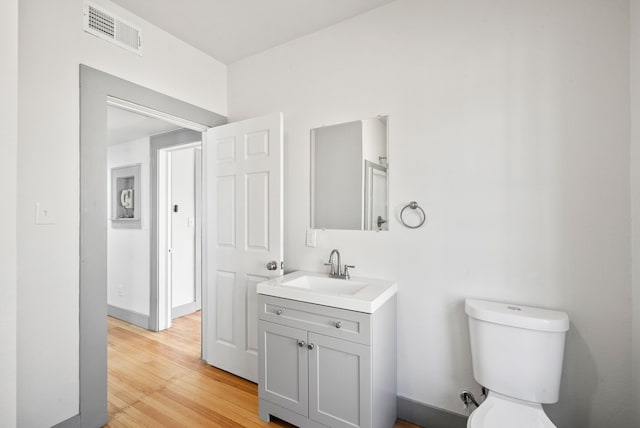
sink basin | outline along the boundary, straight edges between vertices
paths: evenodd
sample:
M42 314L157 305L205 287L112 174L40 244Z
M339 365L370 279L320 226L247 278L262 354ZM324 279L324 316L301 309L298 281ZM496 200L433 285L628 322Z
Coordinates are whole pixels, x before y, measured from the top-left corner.
M361 312L372 313L383 304L397 292L397 284L392 281L368 278L353 277L349 280L332 278L325 274L301 271L297 271L286 275L268 280L257 284L257 292L260 294L300 301Z
M367 283L356 281L317 276L303 275L290 280L281 282L283 287L294 287L326 294L347 295L353 295L367 286Z

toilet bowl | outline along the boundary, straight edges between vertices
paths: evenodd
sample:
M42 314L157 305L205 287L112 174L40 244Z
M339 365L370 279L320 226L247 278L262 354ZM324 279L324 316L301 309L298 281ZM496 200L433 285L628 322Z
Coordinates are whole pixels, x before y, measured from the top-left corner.
M556 428L545 413L541 404L558 402L558 398L566 332L569 328L569 319L565 312L490 301L466 299L465 310L468 316L473 374L476 381L489 390L487 397L470 416L467 423L467 428Z
M467 428L556 428L544 411L541 404L528 402L511 398L494 392L489 392L488 396L478 408L472 412L467 421Z

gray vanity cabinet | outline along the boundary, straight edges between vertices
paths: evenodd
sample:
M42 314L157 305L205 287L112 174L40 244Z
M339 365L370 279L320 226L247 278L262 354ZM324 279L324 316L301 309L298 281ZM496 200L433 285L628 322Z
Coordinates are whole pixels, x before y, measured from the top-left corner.
M309 343L315 345L309 352L309 418L330 427L342 428L355 427L371 427L371 347L318 334L309 333Z
M306 414L308 410L308 366L307 331L265 321L259 320L258 325L258 336L261 340L259 354L265 356L264 361L260 361L261 367L259 371L260 397L267 399L271 402L299 414Z
M393 296L373 314L351 311L264 295L258 295L259 377L260 418L268 422L273 415L301 427L321 428L392 427L396 417L396 300Z

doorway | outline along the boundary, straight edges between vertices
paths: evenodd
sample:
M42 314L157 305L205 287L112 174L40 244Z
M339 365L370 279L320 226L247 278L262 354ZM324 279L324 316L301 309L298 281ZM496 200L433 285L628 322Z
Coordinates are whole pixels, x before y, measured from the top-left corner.
M143 328L157 331L171 327L171 319L193 313L201 309L201 176L201 132L179 127L174 123L118 107L119 102L110 100L108 104L107 199L109 220L107 230L108 261L107 266L107 302L109 315Z
M152 301L157 305L151 308L150 328L156 332L170 327L173 319L200 310L202 306L202 160L202 133L183 129L151 137L152 180L152 225L153 231L151 244L154 262L151 267L152 279Z
M162 337L163 349L171 355L179 349L184 359L201 358L203 346L201 316L201 244L200 220L201 198L201 147L202 133L180 127L174 123L118 107L119 101L109 99L107 110L108 139L106 180L107 184L107 294L108 330L108 367L107 374L108 419L110 423L132 404L131 397L145 393L151 386L140 382L144 373L154 375L146 365L135 365L142 351L119 343L126 337L136 337L154 342L159 330L168 330ZM160 306L153 312L160 314L161 324L144 335L137 327L150 330L149 316L152 294L163 298L153 300ZM151 283L151 270L158 271L159 283ZM151 245L165 245L153 252L160 257L151 259ZM165 361L168 356L157 354L158 361ZM152 187L155 193L153 208L151 202ZM151 174L152 157L156 167Z
M201 238L196 233L196 223L201 217L197 210L200 205L196 189L196 183L200 181L199 167L200 155L200 144L166 150L167 168L168 175L166 199L168 203L162 209L168 213L167 242L169 246L167 253L169 257L167 282L168 294L171 300L169 318L174 319L199 311L201 307L201 291L198 286L196 263L196 247Z
M106 291L107 265L107 188L103 174L97 172L107 170L107 100L119 100L121 106L130 103L131 108L172 118L192 128L203 130L227 122L224 117L86 66L80 65L80 72L80 237L80 426L101 426L107 423L107 295Z
M106 293L107 262L106 247L107 197L103 173L106 169L106 109L109 104L179 124L186 128L203 131L210 128L202 139L204 167L202 173L203 196L202 219L203 255L202 276L207 279L202 298L203 357L209 364L248 379L257 379L257 303L256 284L262 280L283 274L283 168L283 114L277 113L220 126L226 122L226 118L81 65L80 147L80 426L102 426L107 422ZM135 220L135 204L130 204L135 194L135 173L126 172L122 189L118 189L123 213ZM151 287L150 312L164 298L157 287ZM149 322L159 318L150 315ZM157 243L150 248L157 251Z

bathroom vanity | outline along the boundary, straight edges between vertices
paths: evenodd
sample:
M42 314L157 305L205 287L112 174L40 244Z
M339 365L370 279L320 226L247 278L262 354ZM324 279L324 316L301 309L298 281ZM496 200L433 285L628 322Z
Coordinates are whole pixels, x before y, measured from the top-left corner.
M259 411L261 419L268 422L272 415L301 427L392 427L396 419L396 282L356 278L348 280L329 278L325 275L306 272L295 272L258 284L259 392Z

